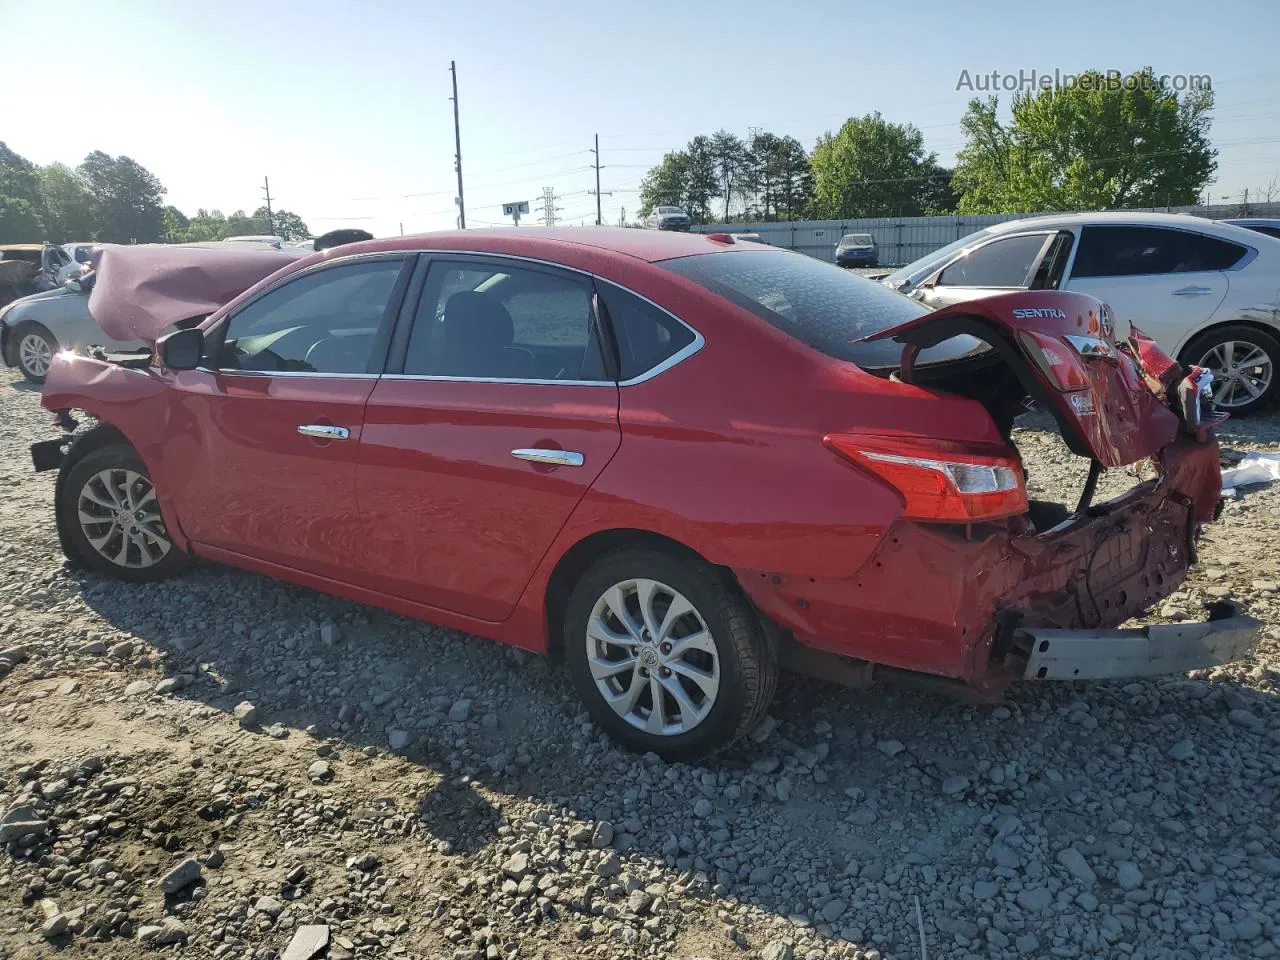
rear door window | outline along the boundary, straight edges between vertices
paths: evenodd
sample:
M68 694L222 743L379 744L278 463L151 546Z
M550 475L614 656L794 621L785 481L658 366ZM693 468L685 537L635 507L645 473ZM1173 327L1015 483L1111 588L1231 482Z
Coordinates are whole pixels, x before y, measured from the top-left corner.
M1038 261L1048 234L1030 234L995 240L956 261L944 269L936 282L937 286L1019 288L1027 286L1029 274Z
M1242 245L1189 231L1155 227L1121 226L1088 226L1083 229L1080 247L1072 273L1077 278L1155 275L1226 270L1236 263L1249 251Z

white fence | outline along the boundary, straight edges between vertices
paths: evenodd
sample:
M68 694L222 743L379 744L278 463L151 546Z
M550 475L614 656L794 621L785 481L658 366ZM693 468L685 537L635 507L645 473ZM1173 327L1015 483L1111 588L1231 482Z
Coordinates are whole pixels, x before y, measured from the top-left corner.
M835 246L844 233L871 233L877 242L880 264L899 265L909 263L968 234L993 224L1039 214L988 214L990 215L873 218L815 221L761 222L703 225L692 227L697 232L756 233L768 244L802 252L823 260L833 261ZM1249 204L1247 214L1239 204L1181 207L1143 208L1140 212L1184 213L1211 219L1247 216L1280 218L1280 203Z

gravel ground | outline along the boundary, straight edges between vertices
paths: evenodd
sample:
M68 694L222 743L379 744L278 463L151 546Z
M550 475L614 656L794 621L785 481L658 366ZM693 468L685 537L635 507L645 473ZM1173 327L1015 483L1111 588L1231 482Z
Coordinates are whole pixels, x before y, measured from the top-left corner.
M619 751L586 719L563 676L537 657L227 568L204 566L168 583L135 588L64 570L51 519L52 477L31 472L27 444L54 435L36 394L6 371L0 394L0 812L0 958L185 956L307 959L322 941L329 957L896 958L935 957L1274 957L1280 947L1280 727L1279 488L1254 489L1230 504L1203 542L1202 562L1158 618L1196 617L1204 599L1229 595L1246 602L1268 625L1257 659L1197 675L1131 683L1020 686L999 706L969 707L902 690L852 691L785 677L770 716L746 743L713 765L672 765ZM1054 436L1029 423L1018 435L1036 487L1073 501L1086 472ZM1223 444L1238 450L1276 446L1280 419L1231 423ZM1105 478L1104 495L1134 481L1122 473Z

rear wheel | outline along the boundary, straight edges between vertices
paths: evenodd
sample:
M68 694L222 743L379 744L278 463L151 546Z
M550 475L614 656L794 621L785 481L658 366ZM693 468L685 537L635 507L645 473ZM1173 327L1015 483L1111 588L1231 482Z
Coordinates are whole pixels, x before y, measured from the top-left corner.
M44 382L58 347L56 340L45 328L33 323L29 323L16 330L14 353L19 368L28 381L39 384Z
M670 760L694 760L728 747L758 723L773 698L777 676L777 656L754 611L735 586L705 564L647 549L628 549L601 558L584 574L571 595L565 620L565 653L576 689L596 721L624 746L640 752L652 751Z
M1212 388L1215 402L1218 406L1234 414L1245 415L1260 411L1280 400L1280 382L1277 378L1277 366L1280 362L1280 338L1259 329L1241 324L1231 324L1207 332L1194 339L1184 350L1181 358L1184 364L1195 364L1212 371L1214 379Z
M143 582L163 579L183 568L186 556L171 539L162 518L157 493L144 463L130 446L115 444L91 451L71 466L60 479L56 498L60 526L72 560L118 579Z

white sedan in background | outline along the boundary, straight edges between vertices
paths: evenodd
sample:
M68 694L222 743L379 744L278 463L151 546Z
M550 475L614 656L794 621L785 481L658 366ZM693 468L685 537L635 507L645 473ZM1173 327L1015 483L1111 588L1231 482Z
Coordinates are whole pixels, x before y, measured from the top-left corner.
M1213 370L1215 402L1235 414L1255 413L1280 399L1280 380L1275 369L1280 362L1280 240L1242 227L1185 215L1116 212L1056 215L1003 222L973 233L886 276L881 282L936 309L966 300L1019 289L1060 289L1088 293L1111 305L1119 336L1127 336L1129 324L1135 325L1175 358Z

